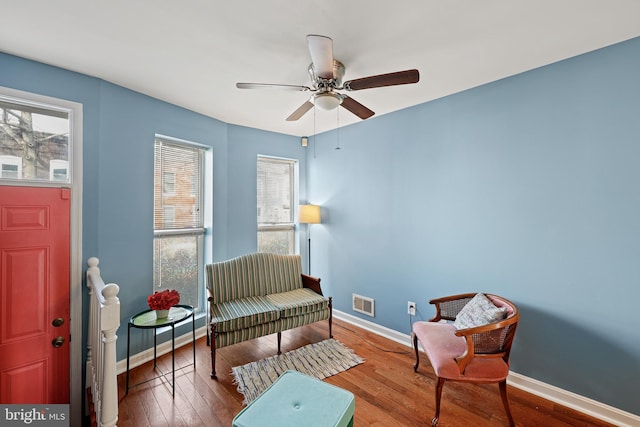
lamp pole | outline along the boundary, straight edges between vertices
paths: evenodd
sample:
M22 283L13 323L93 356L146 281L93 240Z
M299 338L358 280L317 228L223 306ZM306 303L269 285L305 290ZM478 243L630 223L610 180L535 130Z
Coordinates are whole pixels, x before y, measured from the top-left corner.
M311 275L310 263L311 261L311 247L310 228L311 224L316 224L321 222L320 211L320 206L316 205L299 205L299 222L302 223L307 224L308 253L308 274Z
M310 276L311 274L311 244L310 231L311 223L307 224L307 229L308 249L308 270Z

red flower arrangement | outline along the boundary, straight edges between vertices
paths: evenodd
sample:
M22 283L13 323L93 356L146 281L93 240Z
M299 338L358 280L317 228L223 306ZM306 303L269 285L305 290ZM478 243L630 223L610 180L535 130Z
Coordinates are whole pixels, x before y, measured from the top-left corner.
M160 292L155 292L151 295L147 299L149 307L153 310L167 310L180 302L180 297L179 293L175 290L165 290Z

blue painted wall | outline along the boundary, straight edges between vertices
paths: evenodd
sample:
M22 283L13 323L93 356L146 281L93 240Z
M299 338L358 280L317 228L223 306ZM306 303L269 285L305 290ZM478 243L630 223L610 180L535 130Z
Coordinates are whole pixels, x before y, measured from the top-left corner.
M98 240L97 256L101 259L101 273L106 279L119 284L123 328L130 316L147 308L146 297L151 291L153 276L153 185L154 140L156 133L194 142L210 147L213 152L213 166L214 172L213 193L224 195L226 191L226 178L223 174L226 169L227 124L157 100L100 80L100 92L99 168ZM135 331L136 335L145 339L132 339L134 353L152 344L151 334ZM213 231L226 229L225 215L214 215ZM225 239L213 239L213 253L224 252L226 244ZM126 341L118 341L118 360L126 357ZM120 336L127 336L124 328ZM85 176L93 172L85 170ZM86 257L91 255L84 250Z
M256 220L257 210L256 194L257 190L257 171L256 164L258 155L265 155L298 160L300 187L300 199L304 201L306 182L306 149L301 146L299 138L239 126L229 125L228 138L228 164L229 169L227 186L228 190L227 205L228 224L227 231L227 250L225 259L231 258L257 250L257 224Z
M462 292L483 291L502 295L517 303L523 312L512 355L513 371L640 415L636 389L640 381L640 322L637 315L640 286L640 38L401 111L317 136L315 157L308 155L309 201L323 205L325 222L313 228L312 266L334 297L336 309L371 320L350 310L352 292L376 298L376 323L409 334L407 300L417 301L418 318L427 319L433 315L428 299Z
M194 142L210 147L213 155L213 183L213 213L212 242L208 248L213 260L221 260L244 253L256 251L256 163L258 154L298 159L304 184L306 158L298 138L228 124L91 77L0 53L0 86L66 99L83 104L83 258L99 256L102 275L108 281L120 285L121 317L117 355L119 360L126 358L126 326L131 315L148 308L145 297L152 292L153 266L153 148L155 133ZM152 346L152 335L135 330L137 337L132 340L132 354ZM87 319L87 306L85 302L82 312ZM204 325L204 319L200 318L197 325Z
M433 297L468 291L494 292L514 300L523 312L512 358L512 370L639 415L634 386L640 382L640 345L636 307L640 294L638 257L640 253L640 168L636 167L640 152L640 38L614 46L389 115L382 116L316 137L314 151L300 148L298 138L230 125L93 78L0 53L0 85L83 103L84 122L83 257L100 256L104 277L121 285L122 325L119 335L124 338L127 318L145 307L152 277L152 227L153 137L155 132L204 144L213 149L213 258L219 260L255 250L255 158L261 154L300 159L301 200L323 205L323 224L312 226L313 274L320 276L337 309L351 314L351 292L376 298L376 323L408 334L407 300L418 301L418 318L428 319L432 313L426 301ZM118 344L118 359L124 358L124 342ZM150 340L141 340L135 352L150 345Z

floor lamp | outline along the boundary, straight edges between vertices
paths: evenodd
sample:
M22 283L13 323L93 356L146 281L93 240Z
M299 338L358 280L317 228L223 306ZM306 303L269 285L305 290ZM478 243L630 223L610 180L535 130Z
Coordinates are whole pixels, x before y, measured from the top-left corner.
M307 225L308 253L308 270L310 276L311 274L310 262L311 260L311 250L310 227L311 224L316 224L321 223L320 206L316 205L299 205L299 222Z

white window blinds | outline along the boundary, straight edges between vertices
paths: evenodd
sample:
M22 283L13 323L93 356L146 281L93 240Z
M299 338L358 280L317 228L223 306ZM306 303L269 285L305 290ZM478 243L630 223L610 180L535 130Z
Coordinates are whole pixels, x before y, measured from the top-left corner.
M258 189L257 193L258 221L258 225L293 224L293 195L294 161L261 157L259 157L257 171L258 177L257 181Z
M154 231L167 230L194 229L202 233L204 226L204 219L202 205L203 148L174 142L156 137L154 157L155 161L154 194Z
M259 156L257 164L257 214L258 230L257 243L258 251L282 254L293 254L295 249L294 220L293 215L296 183L296 160L277 159Z

